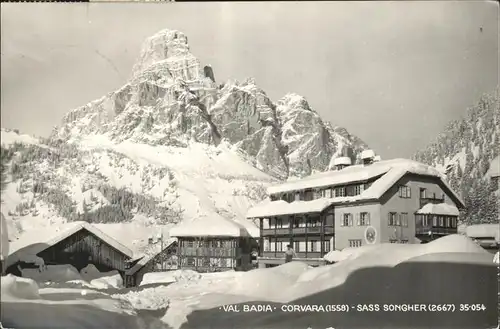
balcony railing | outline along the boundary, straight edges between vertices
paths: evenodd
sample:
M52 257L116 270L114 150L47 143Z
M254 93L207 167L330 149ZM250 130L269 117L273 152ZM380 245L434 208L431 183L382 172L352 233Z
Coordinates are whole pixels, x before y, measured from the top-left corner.
M302 259L309 258L322 258L321 253L320 251L316 251L312 252L296 252L297 258L299 259L304 258ZM284 251L264 251L261 257L270 258L283 258L284 260ZM325 250L325 254L327 253Z
M427 204L431 203L434 204L438 204L443 203L446 201L442 198L420 198L420 208L421 208Z
M415 234L418 235L424 235L435 234L440 235L457 234L457 228L451 228L447 227L447 228L442 227L426 226L417 226L416 229Z
M305 235L306 233L312 235L320 235L322 232L322 226L317 226L315 227L303 227L281 228L270 228L262 230L262 236L279 236L300 235ZM333 226L325 226L323 230L323 234L333 234L335 231Z

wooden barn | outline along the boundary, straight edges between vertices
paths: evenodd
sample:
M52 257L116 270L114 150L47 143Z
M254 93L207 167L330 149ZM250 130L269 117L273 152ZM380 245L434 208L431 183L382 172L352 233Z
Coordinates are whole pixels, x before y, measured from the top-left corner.
M132 256L132 251L91 224L84 222L72 222L57 228L49 228L44 231L38 231L24 235L22 240L15 240L11 242L11 252L6 260L7 273L20 275L19 267L32 267L43 260L44 265L71 265L79 271L88 265L93 264L99 271L104 272L115 270L119 271L123 276L125 272L125 264Z
M143 256L139 258L128 261L126 265L127 268L125 272L125 287L131 287L138 286L141 282L144 275L151 272L160 272L174 270L178 269L177 258L177 253L178 243L176 239L170 239L165 241L164 248L156 254Z
M248 227L231 220L220 218L199 218L194 220L184 222L170 230L170 236L178 238L178 260L179 268L193 270L199 272L215 272L231 270L248 270L252 268L252 252L256 247L256 239L250 235ZM256 225L254 231L258 231Z

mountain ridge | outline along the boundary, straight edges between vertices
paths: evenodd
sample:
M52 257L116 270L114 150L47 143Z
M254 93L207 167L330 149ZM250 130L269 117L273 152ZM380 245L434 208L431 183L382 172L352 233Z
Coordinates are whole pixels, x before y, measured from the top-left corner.
M208 220L219 217L236 221L255 234L256 227L245 220L247 208L264 199L266 186L294 177L301 177L316 171L328 170L335 156L346 155L357 161L359 153L368 147L365 143L342 128L323 121L318 113L311 108L304 97L291 92L274 103L252 78L240 82L230 80L218 85L212 68L201 63L190 51L186 35L176 30L162 30L145 41L138 62L134 65L130 80L120 88L67 113L48 138L35 138L2 129L3 161L8 161L10 181L3 196L5 200L5 214L10 223L13 238L24 231L76 220L98 223L142 223L150 227L175 224L189 218L202 217Z
M460 193L466 204L466 209L461 215L462 222L466 224L489 223L499 223L498 210L500 205L498 201L498 186L487 174L490 169L500 165L493 161L498 161L500 140L500 109L499 102L500 88L481 97L478 102L468 109L463 117L450 122L431 144L425 148L416 152L413 158L418 161L437 167L445 174L453 189Z

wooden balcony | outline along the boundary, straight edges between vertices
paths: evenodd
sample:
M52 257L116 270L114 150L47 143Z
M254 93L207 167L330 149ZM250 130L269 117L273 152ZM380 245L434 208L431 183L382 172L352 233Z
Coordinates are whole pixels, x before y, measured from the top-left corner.
M296 259L316 258L322 258L321 252L317 251L319 252L296 252L298 258ZM260 257L269 258L283 258L284 260L284 251L264 251Z
M271 228L262 230L262 236L288 236L292 235L297 236L309 234L307 235L320 235L322 232L322 226L317 226L315 227L303 227L281 228ZM335 233L335 231L333 226L325 226L322 233L330 235Z
M424 207L427 204L431 203L434 204L438 204L443 203L446 201L442 198L420 198L420 208Z

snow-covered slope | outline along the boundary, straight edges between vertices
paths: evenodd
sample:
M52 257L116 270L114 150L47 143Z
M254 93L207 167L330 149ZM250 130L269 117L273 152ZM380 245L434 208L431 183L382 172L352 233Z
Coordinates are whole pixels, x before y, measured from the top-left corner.
M439 168L446 175L451 186L462 195L468 210L463 214L462 219L469 224L485 222L498 222L498 186L489 177L489 173L499 169L500 121L499 89L493 93L482 97L477 104L468 110L464 118L451 122L432 144L415 154L415 159Z
M139 236L138 232L157 234L156 226L162 225L168 236L168 227L185 219L203 218L210 222L219 219L236 221L255 234L255 226L244 219L247 209L264 198L267 185L292 176L300 176L327 169L333 157L342 154L356 158L355 154L367 146L344 129L324 122L303 97L290 93L274 104L251 78L242 83L231 81L221 84L216 83L212 68L202 64L190 51L186 36L180 31L163 30L146 40L129 81L121 88L85 105L68 112L49 138L34 138L5 130L1 131L2 146L5 156L2 161L8 163L10 183L3 194L4 205L2 209L11 227L11 239L16 239L23 231L79 220L101 223L128 223L126 245L135 251L143 249L149 237Z

